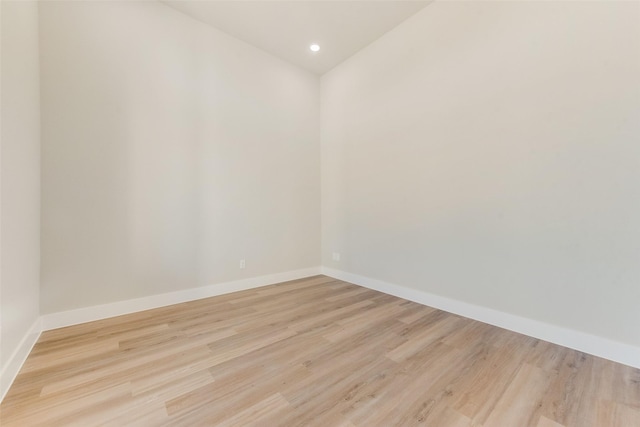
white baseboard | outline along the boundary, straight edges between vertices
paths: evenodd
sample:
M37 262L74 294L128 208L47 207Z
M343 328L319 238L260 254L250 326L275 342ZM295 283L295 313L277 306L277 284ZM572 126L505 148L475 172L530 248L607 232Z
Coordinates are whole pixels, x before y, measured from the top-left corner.
M39 316L0 372L0 403L4 397L39 337L42 331L68 326L204 298L245 290L322 274L432 307L577 350L640 369L640 348L593 335L475 305L413 289L326 267L310 268L216 284L158 295Z
M640 369L640 348L638 347L582 332L503 312L485 307L467 303L452 299L435 295L422 291L322 266L322 274L378 291L469 318L573 349Z
M59 328L160 307L235 292L308 277L321 274L321 267L309 268L215 284L157 295L88 307L67 311L43 315L38 318L22 340L0 372L0 402L2 401L32 349L43 331Z
M287 281L318 275L321 271L321 267L315 267L291 271L221 283L151 296L105 304L49 314L42 315L42 330L49 330L112 317L170 305L250 289Z
M27 332L5 364L0 372L0 403L3 399L16 377L38 339L42 331L41 324L41 319L39 316Z

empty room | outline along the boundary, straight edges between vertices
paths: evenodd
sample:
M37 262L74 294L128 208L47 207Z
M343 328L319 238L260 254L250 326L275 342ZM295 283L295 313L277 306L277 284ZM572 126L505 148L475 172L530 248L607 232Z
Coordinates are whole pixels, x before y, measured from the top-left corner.
M270 0L0 0L1 65L0 236L0 426L14 426L503 427L640 427L640 0L282 1Z

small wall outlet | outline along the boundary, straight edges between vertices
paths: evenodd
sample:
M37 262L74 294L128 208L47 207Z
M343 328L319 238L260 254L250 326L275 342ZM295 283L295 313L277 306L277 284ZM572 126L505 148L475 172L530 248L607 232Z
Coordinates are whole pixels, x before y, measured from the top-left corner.
M336 252L334 252L333 251L332 256L333 261L340 261L341 256L340 253Z
M241 269L245 269L246 265L246 263L245 259L241 259L239 264L240 268Z

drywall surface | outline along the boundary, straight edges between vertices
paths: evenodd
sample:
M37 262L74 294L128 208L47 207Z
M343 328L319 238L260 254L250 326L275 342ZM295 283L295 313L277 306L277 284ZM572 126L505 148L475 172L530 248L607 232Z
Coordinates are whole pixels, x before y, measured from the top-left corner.
M40 9L43 132L42 313L50 313L316 266L320 260L319 78L228 36L158 2L69 2L44 2ZM246 269L239 269L240 259L246 260Z
M400 285L638 346L640 342L640 220L640 2L435 2L330 72L321 79L323 266ZM341 253L340 261L333 261L332 252Z
M1 208L0 231L1 235L0 296L0 366L4 374L13 353L17 351L39 315L40 225L40 117L38 39L38 3L29 1L1 1L1 12ZM1 391L6 391L7 381L13 380L3 376Z

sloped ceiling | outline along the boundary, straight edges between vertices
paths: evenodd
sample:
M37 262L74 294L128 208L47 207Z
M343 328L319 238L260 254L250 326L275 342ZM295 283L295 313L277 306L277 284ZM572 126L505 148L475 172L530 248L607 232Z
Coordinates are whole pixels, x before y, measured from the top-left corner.
M306 1L302 0L280 1L264 0L260 1L174 0L162 0L163 3L188 15L285 60L318 74L325 73L426 6L431 1L329 1ZM308 48L313 42L321 45L321 50L315 54Z

